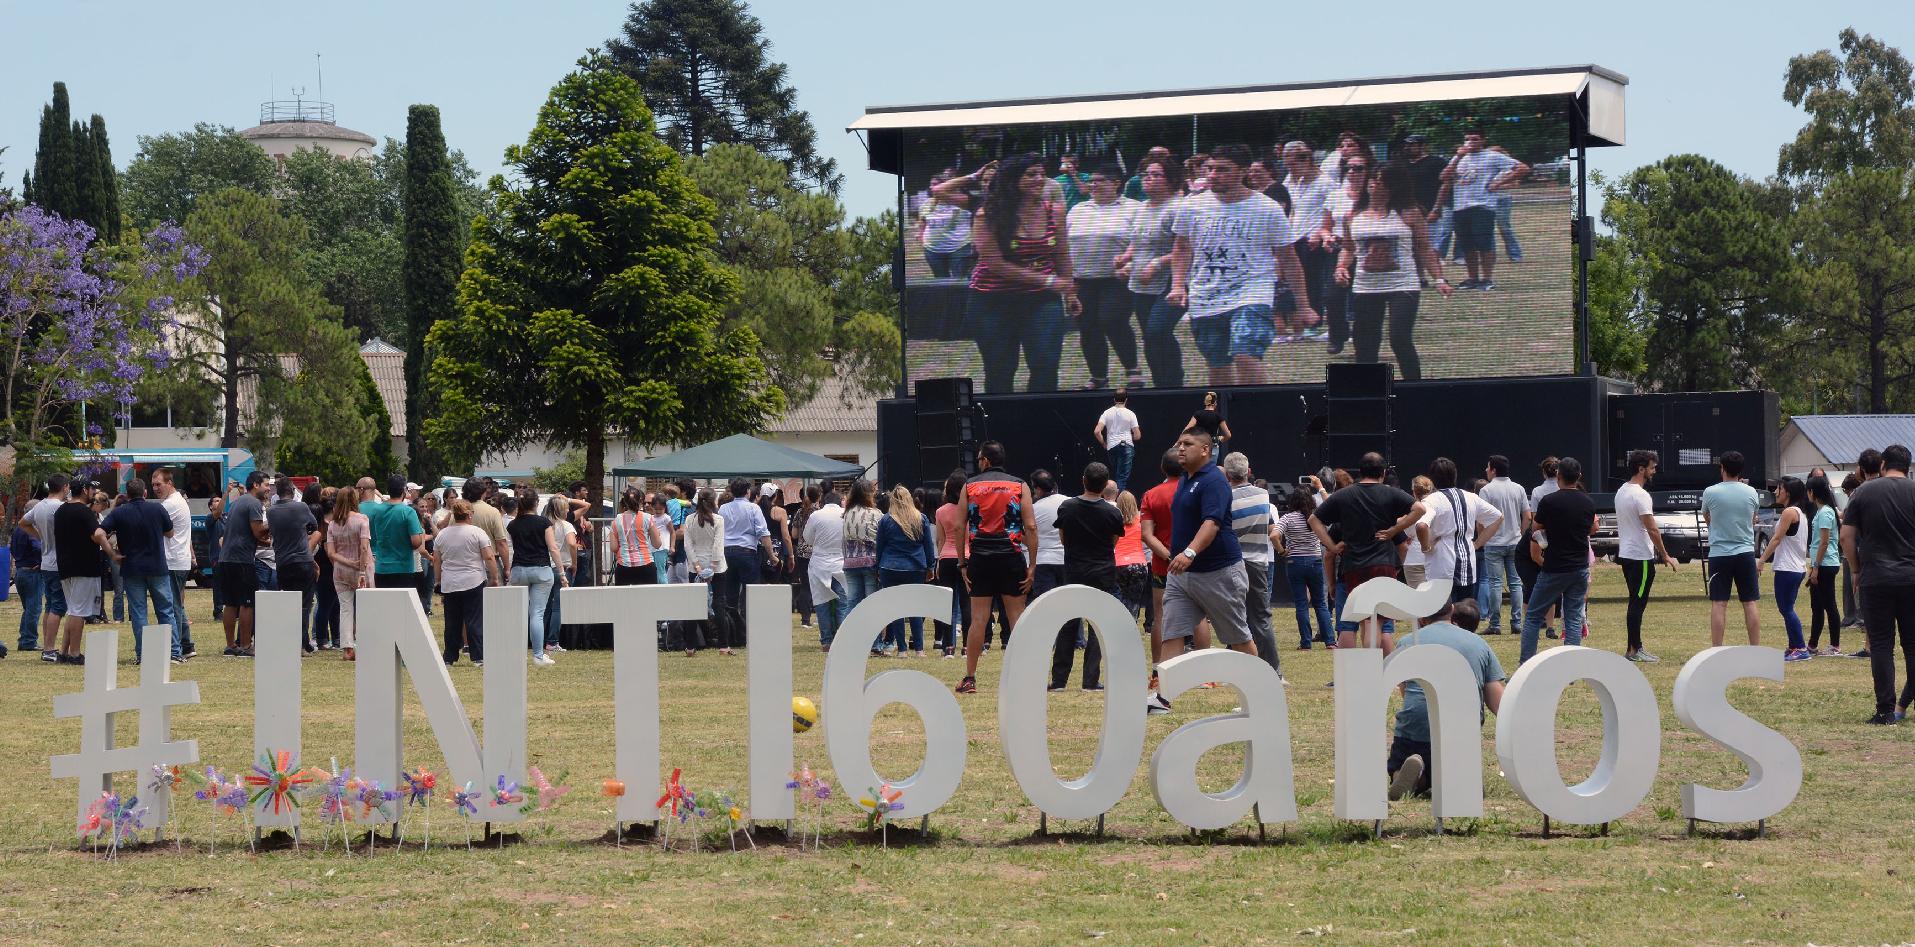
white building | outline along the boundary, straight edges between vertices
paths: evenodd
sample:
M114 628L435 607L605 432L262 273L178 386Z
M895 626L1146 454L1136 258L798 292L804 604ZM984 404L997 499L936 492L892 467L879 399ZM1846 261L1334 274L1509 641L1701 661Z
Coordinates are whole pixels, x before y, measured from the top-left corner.
M324 151L340 158L370 159L378 143L371 135L337 125L334 119L334 108L331 103L306 101L261 103L260 125L239 132L241 136L255 143L278 163L283 164L287 156L298 150Z
M1804 477L1811 469L1822 468L1838 485L1845 474L1854 470L1860 453L1869 448L1880 450L1892 444L1915 447L1915 415L1812 415L1792 417L1779 437L1780 469L1782 476Z

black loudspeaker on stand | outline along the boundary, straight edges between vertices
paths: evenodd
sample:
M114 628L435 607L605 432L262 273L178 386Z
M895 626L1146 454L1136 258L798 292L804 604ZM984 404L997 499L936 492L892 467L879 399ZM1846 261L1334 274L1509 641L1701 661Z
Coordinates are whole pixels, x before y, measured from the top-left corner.
M976 473L978 448L984 436L984 416L973 396L972 380L967 377L921 379L916 385L914 410L920 477L927 486L938 484L952 471L959 470L968 475Z
M1393 367L1386 363L1334 364L1326 366L1326 461L1330 466L1354 470L1363 454L1374 451L1390 457L1394 430L1392 422Z

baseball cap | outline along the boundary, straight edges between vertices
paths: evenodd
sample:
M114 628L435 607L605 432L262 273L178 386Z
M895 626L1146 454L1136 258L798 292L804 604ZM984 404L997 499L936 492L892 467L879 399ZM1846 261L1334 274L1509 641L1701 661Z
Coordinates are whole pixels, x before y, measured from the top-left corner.
M1406 136L1403 140L1407 143L1427 143L1427 136L1419 133Z
M770 482L765 482L760 489L760 497L767 498L774 496L780 489L776 483Z

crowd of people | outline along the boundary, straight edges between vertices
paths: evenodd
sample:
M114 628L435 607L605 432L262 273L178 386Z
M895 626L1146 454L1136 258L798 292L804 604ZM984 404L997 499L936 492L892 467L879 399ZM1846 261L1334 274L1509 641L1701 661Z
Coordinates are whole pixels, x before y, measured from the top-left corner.
M623 490L611 515L595 519L582 483L568 496L474 478L455 490L426 491L402 479L297 489L291 479L254 472L213 503L214 609L230 656L251 656L258 590L302 591L302 645L307 652L336 648L355 659L354 591L364 588L412 589L422 610L444 607L444 663L484 661L483 588L526 586L531 605L523 641L536 665L552 665L566 624L557 590L609 573L616 585L696 582L711 586L708 620L670 622L660 631L667 649L731 651L745 644L746 585L791 582L800 619L829 650L850 611L879 589L928 581L953 589L953 613L927 633L920 618L891 623L867 644L873 655L964 658L957 693L975 694L981 652L1007 645L1028 601L1062 585L1083 585L1116 595L1147 633L1156 662L1217 643L1262 659L1283 679L1271 591L1280 561L1291 589L1298 648L1397 647L1399 638L1455 648L1476 672L1487 710L1498 707L1504 670L1483 639L1500 634L1505 601L1521 664L1535 657L1545 637L1578 646L1591 634L1587 605L1599 521L1581 462L1571 457L1545 459L1542 482L1525 491L1502 455L1487 457L1479 479L1440 457L1404 491L1384 456L1366 453L1352 471L1325 469L1283 492L1256 478L1245 453L1222 450L1227 424L1208 403L1158 459L1163 481L1134 497L1100 460L1070 475L1039 469L1017 477L1002 443L981 444L976 475L952 472L939 491L852 481L844 488L811 484L789 505L782 486L735 477L720 490L690 482ZM1915 700L1915 672L1896 690L1893 648L1915 654L1915 493L1906 446L1864 452L1839 493L1820 472L1774 484L1775 515L1762 542L1761 500L1735 450L1718 457L1721 482L1703 492L1712 645L1724 643L1730 598L1739 601L1749 644L1760 643L1760 573L1771 568L1773 599L1787 633L1786 661L1840 656L1839 577L1866 632L1877 724L1898 723ZM172 661L196 655L183 593L195 565L185 502L164 468L109 497L95 482L51 476L15 529L11 545L23 608L18 646L48 662L78 664L84 625L102 616L115 574L138 650L150 615L172 629ZM1631 451L1615 500L1616 556L1627 590L1625 657L1652 664L1641 633L1658 570L1679 568L1663 539L1650 489L1659 468L1654 452ZM1362 583L1385 578L1448 588L1448 605L1413 629L1343 620L1342 605ZM1409 685L1397 723L1392 792L1427 787L1428 723L1419 685ZM1080 659L1082 689L1103 690L1101 636L1139 629L1059 628L1052 646L1051 690L1065 689ZM1100 421L1133 448L1143 434L1121 399ZM1144 713L1172 713L1152 674ZM608 646L603 630L572 626L573 643ZM1808 586L1812 626L1806 641L1796 602Z
M1403 379L1422 377L1414 330L1423 290L1493 292L1499 230L1510 262L1524 258L1511 224L1511 191L1531 170L1472 127L1448 156L1431 153L1425 135L1407 135L1382 157L1365 136L1346 130L1321 160L1308 142L1294 139L1263 151L1232 143L1181 159L1166 147L1150 147L1128 176L1114 163L1081 168L1076 155L1062 155L1053 166L1034 152L993 160L967 173L951 167L937 173L913 206L916 240L932 278L967 281L966 323L979 348L986 392L1011 392L1020 363L1027 372L1025 391L1057 390L1066 330L1076 328L1088 374L1086 389L1184 386L1185 361L1176 326L1185 322L1214 385L1269 382L1265 359L1273 345L1324 342L1328 359L1351 345L1357 362L1377 362L1386 336ZM1451 285L1442 259L1464 266L1468 278Z

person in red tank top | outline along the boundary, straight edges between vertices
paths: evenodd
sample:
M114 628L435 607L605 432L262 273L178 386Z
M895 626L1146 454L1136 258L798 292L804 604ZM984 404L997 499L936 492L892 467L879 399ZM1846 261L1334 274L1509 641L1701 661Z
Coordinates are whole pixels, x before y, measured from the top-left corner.
M1025 154L1005 159L991 182L972 233L979 260L971 281L967 315L984 366L985 392L1012 392L1021 352L1028 371L1026 391L1056 391L1067 314L1074 317L1083 311L1075 290L1064 207L1045 198L1050 183L1039 155Z

